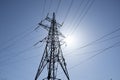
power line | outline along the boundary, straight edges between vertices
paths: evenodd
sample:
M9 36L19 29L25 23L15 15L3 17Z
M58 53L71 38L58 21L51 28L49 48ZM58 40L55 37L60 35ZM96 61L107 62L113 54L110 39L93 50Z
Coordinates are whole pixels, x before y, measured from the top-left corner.
M1 62L9 61L9 60L18 56L30 50L32 50L32 47L29 47L25 49L20 51L13 55L12 56L13 57L10 57L4 60L0 61ZM6 56L11 56L11 55L12 54L8 55Z
M67 17L68 17L68 15L72 7L74 0L71 0L71 2L67 11L63 21L65 22Z
M36 47L34 45L24 49L18 52L16 52L15 55L11 55L13 56L11 57L10 58L11 54L14 54L15 53L12 53L9 55L8 54L3 56L9 56L9 57L7 60L8 60L12 59L28 51L32 50L36 48L41 48L42 47L44 43L43 42L40 46ZM6 60L4 61L3 62L7 61ZM2 58L1 57L1 59L2 59ZM4 58L3 57L3 59L4 59Z
M10 47L13 47L15 44L18 43L18 41L23 40L25 38L29 36L35 31L32 29L33 26L28 28L28 29L25 29L24 31L19 34L18 34L13 37L12 37L8 40L4 42L1 45L3 45L3 47L2 48L0 48L0 52L2 52L5 51L6 49L9 49ZM29 31L29 32L28 32ZM32 40L32 39L31 40ZM5 45L5 46L4 46Z
M101 40L114 33L120 31L120 28L119 28L117 29L116 29L113 31L107 34L106 34L99 38L83 46L76 49L77 51L77 49L81 49L89 46L95 43L96 43L96 42Z
M33 56L25 58L24 58L20 60L12 62L8 62L10 63L11 66L11 64L15 64L19 62L23 62L22 61L24 62L31 59L41 56L39 55L41 54ZM0 68L6 66L10 64L3 64L5 65L1 65Z
M5 44L18 38L23 35L23 36L27 34L27 35L31 34L32 31L28 33L26 32L32 30L33 26L32 26L28 28L18 34L14 34L16 35L12 37L5 41L0 44L0 45L4 45Z
M104 40L100 41L96 43L102 43L102 42L105 42L109 40L111 40L116 38L119 38L120 37L120 35L114 36ZM71 53L74 52L74 50L69 53ZM77 48L77 50L82 50ZM68 54L70 54L68 53ZM76 50L76 49L75 49ZM101 50L101 49L100 50ZM94 51L93 51L94 52Z
M67 12L68 14L69 12L73 2L73 0L72 0ZM43 12L44 14L45 8L46 0L44 0L44 3ZM58 1L60 2L61 0ZM59 4L60 4L60 3L59 2ZM26 31L25 30L25 32L26 32Z
M84 1L85 0L81 0L79 6L78 4L78 8L76 9L75 13L77 13L80 14L78 12L80 8L81 8ZM75 15L74 16L72 20L71 24L69 24L69 25L73 24L73 20L74 21L76 16L77 16L77 14ZM67 30L70 29L69 27ZM67 27L67 26L66 25L66 27Z
M15 45L15 43L21 39L25 38L33 32L34 31L31 31L27 33L27 31L28 31L34 26L30 27L19 34L18 34L6 41L1 44L2 45L9 44L7 43L13 41L13 42L6 46L0 49L0 52L2 52L6 49L10 48L11 46ZM44 1L42 14L44 14L46 2L46 0L42 0ZM23 36L20 38L19 38L22 34ZM18 38L20 39L17 39Z
M88 13L89 10L93 4L95 0L93 0L90 2L90 0L88 0L86 6L83 8L83 10L81 11L81 14L77 17L77 20L79 20L78 24L76 24L76 26L74 27L73 31L69 35L72 35L78 27L83 19L83 20L87 13ZM87 8L86 11L85 8ZM85 11L85 12L84 12ZM83 13L84 13L84 14ZM83 14L83 15L82 14Z
M50 11L53 0L49 0L50 2L48 10L48 14Z
M44 17L45 12L46 0L42 0L44 1L43 4L42 14Z
M80 53L80 54L80 55L93 53L98 52L104 49L97 49L99 50L95 50L86 52ZM70 51L72 52L65 53L65 56L71 55L74 51ZM79 54L79 53L73 53L75 54Z
M91 57L93 57L92 58L98 55L99 54L103 53L103 52L112 48L116 47L116 44L117 46L120 42L120 41L116 43L111 46L108 47L103 49L93 50L95 51L85 52L86 53L90 53L94 52L92 53L97 52L99 53L94 54L94 55L88 58L91 59ZM36 55L34 56L28 57L21 60L19 61L23 61L31 59L39 56L40 55ZM71 70L73 68L78 66L82 63L84 62L79 62L81 63L77 64L77 66L76 65L70 68ZM12 65L14 63L18 63L18 61L16 62L17 61L13 62L12 61ZM66 55L64 56L66 56L70 54L70 53ZM39 49L41 47L40 45ZM85 59L84 63L86 61ZM97 51L101 51L99 52ZM82 54L84 54L83 52ZM120 45L119 44L119 46L120 46ZM27 49L26 48L26 50L27 50ZM25 50L25 52L26 52L26 51Z
M105 42L109 40L111 40L116 38L119 38L120 37L120 35L117 35L104 40L102 40L102 39L106 38L108 36L116 32L119 31L119 28L105 35L104 35L104 37L103 36L98 39L97 43L102 43L102 42ZM67 54L73 53L74 51L76 51L76 50L81 50L82 48L86 48L83 46L79 48L74 49L73 51L69 52ZM104 49L98 49L98 50L91 51L86 53L97 52L97 51L100 51ZM100 41L101 39L102 41ZM91 44L92 46L93 44ZM89 44L88 46L90 46ZM86 47L88 47L86 46ZM105 36L106 36L106 37ZM92 42L91 43L92 43ZM81 48L81 49L80 49ZM67 51L66 52L67 52Z
M22 61L24 62L28 60L33 59L34 58L35 60L37 56L38 57L41 55L40 54L33 56L24 58L20 60L12 62L11 63L10 61L10 66L11 64L15 64L19 62L23 62ZM1 65L0 68L4 66L5 66L9 65L9 64L4 64L6 65ZM7 59L7 61L8 61L8 60Z
M2 61L0 59L0 63L1 62L11 61L10 60L15 58L21 55L22 54L23 54L29 51L34 49L38 49L42 47L43 45L43 44L38 47L34 47L32 46L18 52L14 55L10 56L12 55L6 55L10 57L7 58L2 60ZM27 60L38 56L39 55L34 55L36 56L32 56L27 58L22 59L21 61ZM18 63L18 61L16 62L17 61L13 62L12 61L12 65L14 63Z
M100 41L99 42L99 43L104 42L110 40L117 38L119 38L120 36L120 35L116 35L116 36L111 37L107 39Z
M8 45L0 49L0 52L2 52L7 49L11 47L16 44L19 40L23 39L30 35L30 34L34 32L32 31L29 32L25 34L25 32L21 37L19 36L14 37L16 38L11 38L10 40L4 43L3 44L3 45L7 44ZM8 42L12 41L13 41L13 42L9 44L8 43ZM17 38L18 38L18 39L17 40Z
M58 5L56 9L56 13L57 15L61 2L61 0L59 0Z
M89 60L104 52L107 50L111 49L112 48L116 47L116 44L117 46L120 42L120 41L118 42L117 42L114 44L106 48L97 50L91 51L89 52L97 52L99 53L97 53L85 60L74 66L69 69L71 69L78 66L82 63L84 63L84 62ZM34 55L36 56L32 56L27 58L22 59L23 61L26 60L33 58L38 56L39 55ZM22 53L25 51L25 53L27 49L25 50L24 49ZM14 63L18 63L16 62L11 62ZM67 53L66 57L68 55ZM98 52L99 50L100 52ZM89 53L88 51L87 53ZM120 45L119 44L119 46L120 46Z
M73 53L75 55L75 54L78 55L84 55L89 54L93 53L91 54L98 52L99 52L105 49L106 48L102 48L100 49L91 51L79 53L74 53L73 52L75 51L70 52L64 55L67 56L68 56L72 54ZM113 47L119 47L120 45L116 46Z
M6 59L1 60L3 61L0 60L0 62L3 62L8 61L16 57L29 51L34 49L38 49L36 48L35 48L32 46L27 48L23 50L22 50L11 56L11 53L10 55L6 55L10 57ZM42 45L38 47L38 48L42 47Z
M108 36L120 30L120 28L117 29L110 32L105 35L103 35L103 36L87 44L78 48L74 49L73 51L69 52L66 55L70 55L70 53L73 53L74 51L76 51L76 50L80 50L83 48L90 46L96 43L97 41L98 43L105 42L105 41L111 40L111 39L117 38L117 37L120 37L120 35L118 35L104 40L106 40L100 41L101 40L105 38ZM100 51L104 49L99 49L99 50L96 50L92 52L97 52L97 51ZM99 41L99 42L98 41ZM67 51L66 51L67 52Z
M110 49L115 47L116 45L120 44L120 41L119 41L114 44L108 47L97 53L91 56L78 64L75 65L70 68L69 69L69 70L79 66L81 64L87 61L92 59L97 56Z
M100 52L97 53L91 56L84 60L73 66L69 68L68 69L68 70L72 70L72 69L77 67L86 62L87 61L88 61L99 55L108 50L112 48L117 47L115 46L119 44L120 44L120 41L119 41L114 44L108 47L103 49L104 50L100 50ZM61 74L60 72L59 75ZM119 45L119 46L120 46L120 45ZM99 50L98 50L98 51L99 51Z
M96 56L102 53L107 50L111 49L112 48L116 46L114 45L118 45L120 42L118 42L113 45L106 48L102 50L96 54L88 58L87 60L91 59ZM107 36L117 31L119 31L119 28L115 30L107 34L106 33ZM81 64L80 62L79 66ZM75 67L70 67L73 68ZM100 37L99 39L101 39ZM99 51L99 50L98 49L98 51ZM86 60L85 59L85 61L86 61ZM83 63L83 62L82 61L82 63ZM78 64L77 63L77 65L78 65ZM76 65L75 66L76 68ZM105 35L104 35L104 36L105 36Z
M120 36L120 35L116 35L118 36L114 36L104 40L103 40L96 43L100 43L110 40L117 38L119 38ZM104 49L97 49L99 50L95 50L88 52L81 53L81 54L92 53L94 53L102 50ZM70 53L72 53L77 50L77 51L82 49L76 48L78 49L74 49L74 50L69 52L67 51L66 50L67 54L66 52L65 55L70 55Z

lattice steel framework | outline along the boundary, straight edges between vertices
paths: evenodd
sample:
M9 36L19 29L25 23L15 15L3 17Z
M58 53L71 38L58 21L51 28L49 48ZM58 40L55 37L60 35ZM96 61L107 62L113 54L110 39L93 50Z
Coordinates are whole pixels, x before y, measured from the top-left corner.
M40 26L47 30L48 32L48 36L43 39L44 40L38 41L41 42L45 41L46 43L45 49L40 63L38 68L37 73L35 77L35 80L37 80L44 68L47 66L48 73L46 78L42 79L45 80L60 80L62 79L58 79L57 76L58 65L60 65L67 78L67 80L70 80L66 65L65 58L64 59L62 51L61 46L63 43L60 39L60 37L64 37L64 34L63 36L59 29L62 25L56 22L55 15L55 13L53 13L52 18L48 17L48 16L43 20L39 23L39 25L36 29ZM44 25L46 24L42 24L46 21L50 23L50 26Z

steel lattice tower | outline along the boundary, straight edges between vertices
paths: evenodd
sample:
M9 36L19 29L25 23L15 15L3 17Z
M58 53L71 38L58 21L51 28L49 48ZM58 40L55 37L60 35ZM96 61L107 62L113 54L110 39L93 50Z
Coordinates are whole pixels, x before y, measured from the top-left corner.
M67 71L65 59L64 59L61 47L62 43L60 39L60 37L64 37L60 31L59 30L59 29L62 25L56 22L55 15L55 14L54 12L52 18L48 17L48 16L43 20L39 23L39 25L36 29L40 26L47 30L48 32L48 36L43 39L42 41L45 41L46 43L45 49L40 63L38 68L37 73L35 77L35 80L37 80L44 68L47 66L48 73L46 78L42 79L45 80L60 80L62 79L58 79L57 76L58 65L59 63L61 67L67 78L67 80L70 80L69 77L68 71ZM50 22L50 26L44 25L43 22L46 21Z

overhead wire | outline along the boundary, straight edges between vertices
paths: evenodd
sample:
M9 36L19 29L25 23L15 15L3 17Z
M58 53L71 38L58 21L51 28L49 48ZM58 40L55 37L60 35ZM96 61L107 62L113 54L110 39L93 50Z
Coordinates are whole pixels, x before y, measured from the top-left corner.
M28 31L33 27L33 26L29 28L19 34L15 35L16 36L11 38L7 41L2 43L2 46L4 44L8 44L7 46L4 47L0 49L0 52L2 52L7 49L11 47L16 44L19 40L26 38L26 37L34 32L34 30L33 30L29 32L26 31ZM44 1L42 14L44 14L46 2L46 0L42 0ZM10 43L9 45L8 42L12 41L14 42ZM19 36L22 35L22 37ZM19 37L20 37L20 38L19 39ZM17 38L18 38L18 39L17 40Z
M39 47L34 47L34 46L31 46L18 52L14 53L14 55L12 55L13 53L9 55L6 55L9 56L8 58L5 59L5 57L4 58L0 58L0 62L5 62L13 59L23 54L25 54L26 52L30 51L30 50L37 49L41 48L43 45L42 43ZM12 56L11 55L12 55Z
M112 34L117 32L120 31L120 28L118 28L83 46L81 46L81 47L74 49L71 51L69 53L67 50L66 52L68 52L67 54L65 53L67 55L67 54L73 53L74 51L76 51L76 50L81 50L81 49L92 45L96 43L100 44L99 43L105 42L109 40L115 39L115 38L119 38L120 37L120 35L117 35L106 39L108 39L102 40L103 39L113 34ZM96 52L102 50L103 49L96 50L92 52ZM102 41L101 41L102 40Z
M15 40L15 41L6 47L4 47L1 51L1 53L4 49L6 51L9 47L13 46L17 41L18 43L18 40ZM23 35L20 39L22 38L23 40L23 38L28 36L29 32L28 34ZM31 40L33 40L33 36L32 39L27 40L27 42ZM34 30L33 29L33 31L34 31ZM24 43L24 45L25 45L25 44ZM33 44L33 46L34 46L34 45ZM26 50L26 49L25 48L25 50ZM23 51L24 51L24 50L23 49Z
M42 47L43 45L43 44L38 47L36 47L32 46L18 52L17 54L13 55L11 56L13 57L10 57L1 61L0 59L0 62L4 62L5 63L7 61L9 61L21 55L22 54L24 54L29 51L34 49L38 49ZM17 61L9 62L13 64L14 64L19 62L31 59L39 56L41 54L37 54L39 55L36 55L22 59L18 61ZM9 64L2 64L0 67L0 68L4 66L7 66Z
M17 60L12 62L8 62L11 64L2 64L0 67L1 68L5 66L7 66L13 64L18 63L23 61L24 62L31 59L35 58L40 56L40 54L33 56L21 59L22 60ZM8 60L10 60L9 58Z
M48 9L48 13L50 13L51 7L53 0L50 0L49 6Z
M0 61L3 60L4 63L6 60L7 59L7 61L8 61L15 58L15 57L19 57L18 56L27 52L34 49L33 47L34 45L33 46L26 48L17 52L10 52L9 50L9 54L4 54L3 56L5 57L2 57L1 56ZM36 47L34 48L39 48L43 45L42 43L40 47ZM3 50L8 51L6 49ZM25 43L24 45L26 45ZM7 57L9 58L5 58ZM32 39L31 38L31 40L32 40Z
M67 11L63 20L63 22L66 22L66 20L71 9L73 4L74 0L71 0L70 4Z
M32 26L28 28L18 34L16 34L12 37L7 40L6 40L0 44L1 45L3 45L7 43L8 42L12 41L17 38L18 38L23 35L28 34L32 34L30 33L34 32L29 30L32 30L33 26ZM27 33L27 31L30 31L30 32Z
M14 55L12 55L12 57L7 58L7 60L9 60L12 59L13 57L16 57L20 55L20 52L22 54L30 50L32 50L33 45L32 47L29 47L30 48L24 49L24 50L17 52L17 54ZM6 50L8 48L15 44L15 42L17 42L17 40L14 41L13 43L3 48L3 49L0 50L0 51ZM44 4L43 4L42 16L44 14L45 11L46 0L43 0L44 1ZM30 32L22 36L22 38L26 37L28 34L31 34L33 31ZM59 9L60 1L58 7ZM9 39L12 40L12 39ZM51 0L52 1L52 0ZM61 1L61 0L60 0ZM50 8L49 8L50 9ZM26 32L26 31L25 31ZM23 32L22 33L23 33Z
M80 53L72 53L76 51L72 51L64 54L66 55L64 56L68 56L73 54L76 55L84 55L89 54L93 53L91 54L98 52L99 52L105 49L106 48L101 48L101 49L89 51ZM116 46L114 47L119 47L120 45Z
M98 52L98 53L95 54L91 56L85 60L76 65L73 66L68 69L72 69L87 61L91 59L104 52L112 48L117 47L115 46L119 44L120 44L120 41L119 41L114 44L110 46L103 49L101 49L93 51L91 52ZM28 60L34 58L34 57L38 57L40 55L37 55L33 56L22 59L24 62L24 60ZM11 62L14 63L18 63L16 62ZM97 51L101 51L99 52ZM21 60L20 59L20 61L21 61ZM120 46L120 45L119 45L119 46Z
M1 61L2 58L0 59L1 62L5 62L7 60L7 61L10 60L12 58L16 57L16 56L18 56L30 50L32 50L32 47L29 47L16 53L16 54L13 55L13 53L9 55L7 54L7 56L9 56L9 58L5 59L5 57L3 57L3 61ZM4 55L5 56L5 55ZM11 57L12 56L12 57ZM4 60L5 60L5 61Z
M43 4L42 14L44 18L45 12L46 4L46 0L42 0L44 1Z
M99 51L98 49L99 52L93 55L82 61L77 64L72 66L68 68L68 70L72 70L72 69L77 67L86 62L87 61L88 61L99 55L108 50L112 48L117 47L115 46L119 44L120 44L120 41L119 41L114 44L108 47L104 48L104 49ZM62 74L63 73L59 73L58 75ZM119 45L119 46L120 46L120 45Z
M118 42L113 45L108 47L96 54L88 58L86 61L91 59L104 52L105 51L106 51L112 48L116 45L120 43L120 42ZM114 31L109 34L102 37L92 42L91 44L94 42L95 42L104 38L104 37L116 32L120 30L115 30L117 31ZM70 68L74 68L74 66L72 67ZM88 43L87 47L89 45ZM23 52L24 52L24 51L23 50ZM78 63L78 65L79 65L79 64ZM76 67L77 66L75 66L75 67Z
M12 61L14 62L10 62L9 61L10 65L13 64L20 62L24 61L22 62L24 62L31 59L34 59L32 58L37 59L35 58L40 56L40 54L36 55L30 57L24 58L20 60ZM5 66L9 65L9 64L4 64L0 66L0 68L4 67Z
M28 29L26 29L20 33L15 35L16 36L12 37L9 39L1 43L0 45L3 45L7 43L8 42L12 41L22 35L23 35L32 28L34 27L33 26L29 27ZM42 0L44 1L43 7L42 14L44 14L45 8L46 0ZM32 33L34 31L30 31L32 32L27 33L27 35Z
M30 27L27 29L26 29L20 33L15 35L15 36L4 42L3 41L1 45L3 45L7 44L8 45L0 49L0 52L2 52L6 49L10 48L12 46L18 41L22 39L27 37L29 35L35 31L32 29L33 27L32 25L31 27ZM46 0L42 0L44 1L42 12L42 16L43 15L45 10ZM10 42L13 41L12 43L8 44L8 42ZM31 29L33 30L31 31L28 30L30 30ZM22 36L22 37L19 36L23 35ZM27 31L28 31L29 31L28 33ZM19 39L19 37L20 37L20 38Z
M56 12L55 10L56 14L57 15L61 2L61 0L58 0L58 4L56 8Z
M120 44L120 41L119 41L114 44L108 47L97 53L84 60L78 64L75 65L69 68L69 70L79 66L81 64L92 59L97 56L110 49L114 48L116 45ZM120 45L119 45L119 46L120 46Z
M0 52L3 52L6 49L10 48L11 46L13 46L16 42L19 41L20 39L26 38L29 35L34 32L33 30L32 31L29 31L30 29L33 28L33 26L28 28L28 29L26 29L20 33L15 35L14 37L12 37L4 42L3 42L0 45L4 45L7 44L8 45L0 49ZM46 0L43 0L44 1L44 4L43 4L43 11L42 11L42 14L44 14L44 11L45 11L45 4L46 4ZM8 44L9 42L14 41L12 43ZM28 30L29 32L27 32ZM20 37L21 35L22 37ZM20 38L19 37L20 37Z
M98 55L104 52L105 51L110 49L113 48L120 43L120 41L118 42L117 42L114 44L106 48L93 51L91 52L97 52L99 53L95 54L82 62L78 64L77 65L77 66L86 61L93 58ZM33 56L29 58L26 58L23 60L27 60L32 58L38 56L38 55L34 56ZM73 65L70 69L74 68L75 66L76 68L76 64L74 67ZM119 46L120 46L120 45L119 44ZM98 52L99 51L101 52Z
M116 36L111 37L107 39L100 41L99 42L99 43L111 40L117 38L119 38L120 36L120 35L116 35Z
M80 24L81 22L84 18L88 12L89 10L92 6L95 0L91 0L93 1L88 5L88 7L83 15L82 17L81 15L81 17L78 24L76 26L74 30L71 34L74 33L74 32Z
M97 49L99 50L94 50L85 52L79 53L72 53L76 51L72 51L67 53L66 52L64 56L68 56L74 54L74 55L77 54L83 55L93 53L98 52L104 49Z
M69 13L70 10L73 2L73 0L72 0L68 9L67 13ZM45 8L46 0L44 0L44 3L43 12L44 14ZM3 50L7 48L8 48L14 44L12 44L8 46L3 49ZM28 33L21 38L28 36L27 35L31 33L32 32ZM59 0L59 2L58 9L61 1L62 0ZM16 39L15 43L17 41Z
M6 56L9 56L9 58L6 59L9 60L12 59L13 57L16 57L20 55L20 52L22 54L30 50L32 50L32 48L33 46L27 48L17 52L16 52L16 54L12 53L9 55L8 54ZM14 45L15 43L18 42L18 40L14 40L14 42L11 43L10 45L7 46L0 50L0 52L6 51L7 49ZM31 32L25 34L22 37L20 37L20 39L26 38L24 38L31 34L31 33L33 33L34 30L32 30ZM5 57L3 58L3 61ZM2 59L1 57L0 60ZM32 40L32 39L29 39ZM13 55L14 54L14 55ZM5 55L4 55L5 56ZM12 56L11 55L12 55Z
M7 49L11 47L17 43L19 41L27 37L34 32L33 30L31 31L28 30L30 30L32 27L31 27L27 29L14 37L11 38L7 41L2 43L4 44L1 45L6 45L6 44L8 45L4 47L0 49L0 52L2 52ZM25 31L29 31L27 32ZM10 43L10 42L11 42L12 43ZM8 44L8 43L9 43L9 44Z
M100 38L95 41L92 42L92 43L97 41L100 40L106 36L110 35L110 34L114 33L114 31L112 32L111 33L104 36ZM88 11L90 7L86 10L86 11L84 15L85 16ZM94 0L93 0L91 4L88 6L91 6L93 4ZM115 31L116 33L119 29ZM84 18L83 16L82 19L80 21ZM81 23L77 24L78 25ZM84 47L86 47L85 45ZM90 45L90 44L89 43L89 45ZM87 46L88 46L88 45L87 44Z
M95 42L105 37L106 36L108 36L108 34L106 35L95 41L93 41ZM114 31L111 33L109 34L115 33L113 32L119 31L117 30L115 31ZM111 47L110 46L110 48L111 48ZM109 48L108 47L108 49L109 49ZM92 42L92 43L93 43L93 42Z
M120 38L120 35L116 35L118 36L114 36L104 40L96 42L99 44L100 44L107 41L112 40L116 38ZM71 52L66 51L65 54L68 54L73 53L73 52L81 50L82 49L75 48L77 49L73 49L72 51L68 50ZM97 50L97 52L98 51L100 50ZM95 52L96 52L96 51L92 51ZM99 49L101 50L103 49ZM92 43L92 45L93 45L93 44ZM96 44L95 43L95 45L96 45ZM67 52L68 53L66 53L66 52Z
M72 35L78 27L86 15L85 17L89 10L92 6L95 0L92 0L92 1L88 0L85 6L84 6L84 8L82 9L81 14L77 17L77 21L76 22L79 20L78 24L74 23L73 26L75 25L74 29L72 29L72 32L66 36L68 36ZM85 11L85 12L84 12ZM84 14L83 13L84 13ZM76 24L76 25L75 24Z
M76 49L75 50L81 49L89 46L92 45L101 40L114 33L120 31L120 28L118 28L106 34L95 40L87 44Z
M80 8L81 8L83 3L84 3L84 0L81 0L80 3L77 8L75 12L75 14L73 18L71 24L70 22L68 26L69 26L68 30L67 28L68 32L70 28L71 27L73 27L69 25L73 24L73 22L77 16L77 12L79 14L78 12ZM66 25L66 27L67 27L67 26Z

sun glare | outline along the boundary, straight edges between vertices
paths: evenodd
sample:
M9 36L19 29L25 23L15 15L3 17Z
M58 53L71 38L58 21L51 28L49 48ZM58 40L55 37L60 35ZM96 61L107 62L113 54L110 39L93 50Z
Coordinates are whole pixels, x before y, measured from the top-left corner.
M76 38L73 36L69 36L64 39L66 40L64 40L67 46L67 47L71 47L71 48L75 47L76 43L76 39L75 41Z

